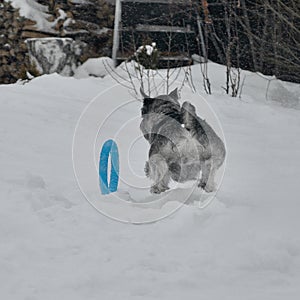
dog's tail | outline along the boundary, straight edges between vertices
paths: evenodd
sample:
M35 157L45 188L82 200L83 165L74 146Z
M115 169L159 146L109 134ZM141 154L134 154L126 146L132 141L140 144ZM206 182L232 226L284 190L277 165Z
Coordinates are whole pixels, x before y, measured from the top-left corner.
M185 102L184 102L181 108L181 121L184 126L190 133L193 137L197 139L200 144L205 148L209 147L209 142L208 138L207 133L205 130L206 122L199 117L197 116L195 107L189 102L187 101Z
M190 131L194 128L196 119L196 112L195 108L190 102L186 101L187 102L184 102L181 108L181 117L182 123L187 130Z

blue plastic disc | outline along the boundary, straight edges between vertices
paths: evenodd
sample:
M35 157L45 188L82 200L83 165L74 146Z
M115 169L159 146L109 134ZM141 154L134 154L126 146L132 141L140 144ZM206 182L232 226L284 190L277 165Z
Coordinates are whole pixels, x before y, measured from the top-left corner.
M102 147L99 164L99 177L101 193L104 194L109 194L109 193L117 191L118 184L119 178L119 156L117 144L112 140L107 140ZM108 163L109 157L110 156L111 169L110 176L110 180L108 184Z

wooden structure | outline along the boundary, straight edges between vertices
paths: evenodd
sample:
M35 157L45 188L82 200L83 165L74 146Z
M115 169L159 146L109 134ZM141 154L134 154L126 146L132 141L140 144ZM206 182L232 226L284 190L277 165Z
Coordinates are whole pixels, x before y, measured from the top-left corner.
M155 42L160 53L160 66L173 65L171 66L185 65L190 63L189 47L191 46L190 40L195 38L195 31L193 22L189 19L188 8L189 0L116 0L113 48L112 55L116 65L130 57L136 50L139 46Z

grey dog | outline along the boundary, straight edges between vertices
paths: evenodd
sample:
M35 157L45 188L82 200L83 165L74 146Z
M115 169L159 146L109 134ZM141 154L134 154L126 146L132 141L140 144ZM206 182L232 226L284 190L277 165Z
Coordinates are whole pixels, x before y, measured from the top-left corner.
M142 117L140 128L144 136L150 145L149 158L145 166L145 173L153 182L151 189L151 193L160 193L169 189L168 185L171 179L177 182L185 182L191 180L198 180L198 186L202 188L207 192L211 192L215 190L215 184L214 180L216 172L224 162L226 153L224 144L209 124L204 120L197 116L195 108L192 104L186 101L180 106L177 89L166 95L162 95L152 98L146 95L141 88L141 93L144 99L143 106L141 111Z

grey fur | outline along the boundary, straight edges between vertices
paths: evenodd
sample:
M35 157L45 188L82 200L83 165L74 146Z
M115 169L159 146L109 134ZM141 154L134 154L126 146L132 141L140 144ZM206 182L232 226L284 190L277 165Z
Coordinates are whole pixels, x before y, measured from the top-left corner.
M142 120L140 128L144 136L150 144L149 159L145 166L145 173L153 182L151 189L151 193L160 193L167 190L170 179L178 182L182 182L199 179L199 186L210 192L214 190L214 179L217 169L223 164L225 157L225 147L222 141L208 124L196 115L195 107L190 102L185 102L181 107L179 102L177 88L168 95L161 95L155 98L149 98L141 89L141 93L144 98L142 110ZM200 180L200 172L202 169L202 175Z

